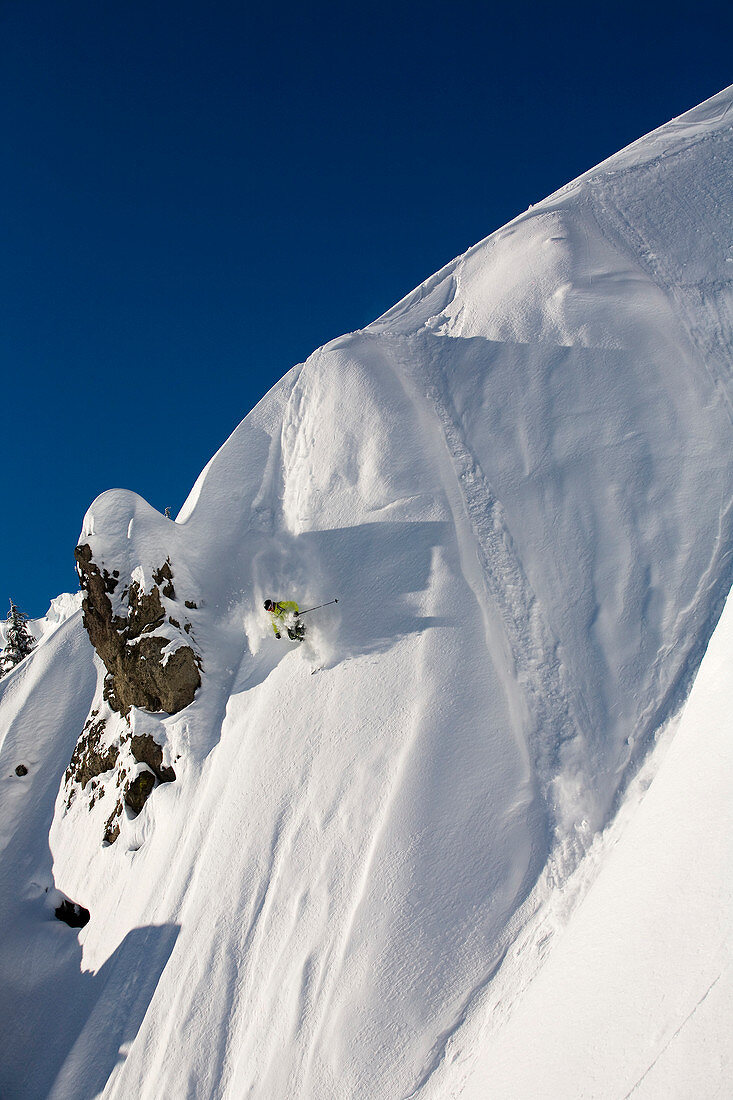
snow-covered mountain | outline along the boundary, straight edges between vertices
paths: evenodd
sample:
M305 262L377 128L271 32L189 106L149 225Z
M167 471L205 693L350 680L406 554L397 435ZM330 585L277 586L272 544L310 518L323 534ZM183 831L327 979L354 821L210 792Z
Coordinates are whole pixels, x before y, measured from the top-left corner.
M731 901L730 608L709 645L733 577L733 233L731 227L732 88L612 157L456 259L369 327L328 344L289 372L240 425L203 471L175 523L126 490L105 492L86 513L77 554L92 645L77 611L0 683L0 1096L301 1098L724 1096L731 1083ZM274 639L263 599L336 604L311 613L303 645ZM53 916L63 896L91 913L79 934Z
M41 618L28 620L27 627L28 631L38 643L55 631L63 622L80 609L82 601L82 593L64 593L51 600L49 608L45 616ZM6 639L7 621L0 621L0 648L4 647Z

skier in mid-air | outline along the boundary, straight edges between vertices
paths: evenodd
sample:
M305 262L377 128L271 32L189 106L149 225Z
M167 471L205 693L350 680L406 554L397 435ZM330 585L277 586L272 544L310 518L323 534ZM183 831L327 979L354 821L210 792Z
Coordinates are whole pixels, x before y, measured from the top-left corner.
M305 636L305 625L298 621L299 615L299 605L293 601L280 601L276 602L269 598L264 601L264 609L269 613L276 638L280 639L285 631L291 641L302 641Z

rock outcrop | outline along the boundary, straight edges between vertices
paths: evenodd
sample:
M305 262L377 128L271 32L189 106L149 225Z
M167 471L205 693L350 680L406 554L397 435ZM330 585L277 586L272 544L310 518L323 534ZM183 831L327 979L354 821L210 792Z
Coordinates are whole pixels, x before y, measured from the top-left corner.
M105 830L103 836L103 843L106 845L111 845L118 839L121 830L122 802L118 800L105 825Z
M63 899L54 911L55 917L73 928L82 928L90 921L90 914L89 910L77 903L72 902L68 899Z
M124 800L126 805L134 815L139 814L152 791L155 785L155 777L152 772L146 769L138 774L128 785L125 791Z
M73 780L84 790L88 784L115 766L119 755L119 748L115 745L104 745L103 740L106 724L104 718L99 718L99 711L95 709L91 713L77 742L65 775L68 784Z
M163 748L149 733L135 734L129 732L129 720L114 714L101 701L98 708L93 709L80 736L65 774L66 810L70 809L77 795L86 799L90 811L99 800L107 808L112 805L104 826L103 843L113 844L120 834L123 809L127 809L129 817L138 815L156 786L175 781L176 774L172 766L165 764Z
M163 754L162 747L148 734L132 736L130 743L132 755L138 763L147 765L159 783L172 782L177 778L174 769L163 764Z
M148 590L131 578L113 604L112 598L120 584L119 570L108 571L94 562L89 544L80 544L75 552L83 599L84 624L94 648L106 667L105 696L113 710L125 715L133 706L152 711L176 713L191 703L201 682L199 657L191 645L192 628L183 613L173 616L163 604L176 601L172 567L168 559L152 572L153 582Z

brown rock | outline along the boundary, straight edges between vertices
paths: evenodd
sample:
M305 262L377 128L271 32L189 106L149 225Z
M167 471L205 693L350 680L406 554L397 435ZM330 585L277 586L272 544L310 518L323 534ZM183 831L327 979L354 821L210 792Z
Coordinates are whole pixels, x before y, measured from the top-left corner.
M173 653L164 656L163 651L171 641L154 633L165 620L166 613L161 602L159 584L165 597L173 600L172 569L169 558L152 574L156 582L149 592L144 592L135 581L123 590L122 599L128 609L126 618L114 614L109 594L118 583L116 578L94 562L89 544L81 544L75 552L83 595L84 624L94 647L109 672L104 687L104 695L111 708L125 715L132 706L153 711L176 713L191 703L201 682L199 660L190 645L181 644Z
M168 557L163 565L157 570L153 571L153 578L156 584L160 585L164 596L170 599L175 599L175 592L172 580L172 570L170 560Z
M172 782L176 777L174 768L163 765L163 754L162 747L148 734L132 736L130 744L131 750L133 756L137 762L146 764L154 774L159 783Z
M155 784L155 777L151 771L145 771L138 774L135 779L131 781L126 788L124 797L125 803L134 814L139 814L152 791Z
M165 612L161 604L159 589L154 585L149 593L142 591L137 583L133 582L130 586L128 595L129 611L126 627L126 635L128 639L133 639L150 632L165 621Z
M104 719L94 720L99 712L94 711L88 720L77 743L65 775L67 782L73 779L84 789L91 780L114 767L119 753L117 746L102 748L101 740L105 727Z
M109 845L113 843L118 839L120 832L120 819L122 811L122 804L119 800L106 823L103 839L104 843Z

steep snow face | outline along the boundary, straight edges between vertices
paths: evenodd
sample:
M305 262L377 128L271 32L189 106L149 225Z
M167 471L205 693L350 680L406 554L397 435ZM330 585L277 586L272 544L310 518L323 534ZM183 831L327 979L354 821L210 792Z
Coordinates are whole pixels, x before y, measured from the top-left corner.
M450 1040L483 1004L526 920L576 868L598 830L605 826L659 730L683 699L729 588L732 510L730 143L733 93L729 91L619 154L454 261L368 328L331 343L286 375L209 462L174 524L133 494L114 489L93 502L82 529L96 561L114 561L143 581L167 557L196 605L190 616L204 667L193 704L171 718L134 709L116 733L151 733L174 764L177 780L155 790L138 817L124 816L116 844L100 846L105 810L58 797L50 833L55 886L93 913L80 938L86 975L64 977L79 1009L78 1032L60 1035L54 1051L55 1096L101 1091L110 1096L396 1097L428 1091ZM33 703L56 713L69 754L89 710L100 705L100 670L85 650L86 690L72 706L45 694L50 673L37 679ZM311 606L338 595L339 604L308 616L308 640L300 647L276 642L261 606L266 596ZM38 823L48 836L49 793L61 784L57 760L38 798ZM14 847L8 864L23 890L35 872ZM24 1024L47 1027L32 987ZM15 1069L5 1076L16 1095L29 1095Z
M733 1004L733 719L733 601L729 597L679 721L671 723L640 773L624 808L604 835L598 837L586 860L553 897L513 947L502 974L464 1030L453 1038L451 1051L425 1091L425 1100L454 1096L466 1100L514 1100L518 1097L637 1097L648 1100L663 1098L724 1097L729 1091L733 1058L730 1040L731 1008ZM543 965L531 983L521 959L526 948Z
M93 699L96 681L93 656L78 612L67 620L0 682L0 1009L3 1021L0 1043L0 1089L3 1095L31 1097L46 1096L94 999L90 976L81 974L82 953L75 936L52 916L60 899L55 889L49 835L61 778ZM25 775L15 774L18 767L27 769Z

